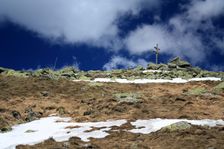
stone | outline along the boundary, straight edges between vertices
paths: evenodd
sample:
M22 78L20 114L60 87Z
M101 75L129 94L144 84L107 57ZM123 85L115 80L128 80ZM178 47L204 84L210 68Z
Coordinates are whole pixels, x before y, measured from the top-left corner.
M37 131L34 130L29 130L25 131L25 133L33 133Z
M21 118L21 114L17 111L12 111L12 116L17 119L20 119Z
M168 68L172 69L177 68L177 65L172 63L168 63Z
M183 130L190 129L192 127L191 124L188 123L184 121L180 121L180 122L175 123L165 127L160 130L164 131L168 131L171 132Z
M9 124L4 118L0 117L0 132L4 132L3 133L5 132L13 130L12 129L9 125Z
M141 98L139 94L135 93L117 93L116 95L115 93L115 98L118 102L122 102L131 103L141 102Z
M25 119L27 122L31 122L31 121L35 120L40 117L41 114L33 111L32 108L26 108L25 111L26 114L27 112L27 115Z
M168 65L164 64L158 64L158 69L160 70L167 71L168 69Z
M42 96L47 97L49 94L49 92L47 91L42 91L41 94Z
M144 67L143 67L139 65L139 67L138 65L135 69L134 67L134 70L139 71L144 70Z
M6 71L7 71L7 69L0 67L0 74Z
M149 63L147 67L147 69L153 70L157 70L158 69L158 65L157 65L153 63Z
M59 107L58 109L57 107L57 112L61 115L65 114L66 112L64 107Z
M191 64L189 62L182 60L178 57L177 57L173 59L167 64L174 64L179 67L183 68L187 68L191 67Z
M94 113L92 110L87 110L89 111L86 111L82 114L85 116L90 115Z

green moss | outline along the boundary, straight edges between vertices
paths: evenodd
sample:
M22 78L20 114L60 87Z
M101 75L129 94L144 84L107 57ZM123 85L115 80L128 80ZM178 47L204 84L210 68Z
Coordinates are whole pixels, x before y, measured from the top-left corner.
M86 76L82 75L79 77L79 80L87 81L92 79Z
M87 85L94 87L99 87L105 85L103 83L95 82L91 82Z
M194 88L188 91L188 94L193 95L201 95L207 92L207 89L206 89L202 87L197 87L199 88Z
M57 112L61 115L65 114L66 112L64 107L59 107L58 109L57 107Z
M118 102L124 102L133 103L140 102L141 101L141 97L140 94L136 93L118 93L114 95L116 96L115 97Z
M221 82L221 83L214 87L213 89L213 93L219 94L224 92L224 82Z

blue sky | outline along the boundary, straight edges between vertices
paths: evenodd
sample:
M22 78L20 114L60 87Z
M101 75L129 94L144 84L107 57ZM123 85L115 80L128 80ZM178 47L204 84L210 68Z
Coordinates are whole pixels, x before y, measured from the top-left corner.
M128 0L45 0L19 0L0 0L0 66L16 69L34 69L46 67L59 68L69 65L73 65L78 67L82 70L111 69L133 67L137 65L141 65L145 66L150 62L155 62L155 57L152 49L157 42L161 49L160 58L160 62L166 62L173 57L179 56L189 61L194 65L211 70L224 71L224 0Z

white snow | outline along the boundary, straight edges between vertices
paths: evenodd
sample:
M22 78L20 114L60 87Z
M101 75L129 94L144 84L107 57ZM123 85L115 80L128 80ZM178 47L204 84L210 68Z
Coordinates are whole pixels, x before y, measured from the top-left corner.
M193 78L188 80L180 78L175 78L171 80L165 79L138 79L132 80L122 79L118 79L102 78L97 78L92 81L93 82L109 82L126 83L142 84L149 83L184 83L196 81L221 81L221 78L209 77L205 78Z
M133 80L121 79L102 78L96 78L93 80L85 80L83 81L94 82L102 82L109 83L107 82L116 83L124 83L129 84L127 83L134 84L139 84L156 83L184 83L198 81L221 81L221 78L211 77L207 77L203 78L195 78L189 79L175 78L171 80L165 79L137 79ZM76 82L82 81L84 80L73 80Z
M10 132L4 133L0 133L0 148L3 149L15 149L16 146L22 144L27 144L31 145L39 143L52 137L53 138L57 141L65 141L69 139L71 137L76 136L80 138L84 141L89 141L88 138L103 138L110 134L104 131L106 131L110 130L112 126L121 126L121 125L126 123L128 121L124 120L106 121L105 122L85 123L73 123L68 121L72 120L69 118L51 117L48 117L37 120L28 123L15 126L14 126L12 131ZM84 132L90 130L94 127L99 128L99 130L89 131L91 132ZM81 126L77 128L65 128L68 127L73 127L76 126ZM27 131L31 131L30 130L32 131L28 133ZM103 128L100 127L105 127Z
M178 119L164 119L156 118L158 119L142 120L138 120L134 122L131 122L132 125L136 127L136 129L129 130L131 131L129 132L135 133L148 134L152 132L155 132L161 129L162 128L181 121L187 122L193 125L199 125L204 126L204 125L212 127L219 125L224 125L224 121L222 120L211 120L207 119L201 120L196 120Z
M194 78L188 80L190 81L221 81L221 78L209 77L205 77L207 78Z
M43 118L25 124L21 124L13 127L13 131L5 133L0 133L0 149L15 149L16 146L22 144L33 145L44 141L52 137L54 139L59 142L68 140L70 138L75 136L86 142L89 141L89 138L103 138L109 135L107 131L111 130L111 126L117 126L119 127L127 122L127 120L111 120L100 122L93 122L81 123L71 122L71 118L49 117L45 117L47 118ZM135 121L130 123L136 128L131 130L122 130L124 131L128 131L132 133L139 133L146 134L160 130L162 128L177 122L185 121L194 125L206 125L212 127L219 125L224 125L224 120L211 120L207 119L203 120L198 120L176 119L164 119L156 118L158 119L140 120ZM94 130L93 128L99 128Z

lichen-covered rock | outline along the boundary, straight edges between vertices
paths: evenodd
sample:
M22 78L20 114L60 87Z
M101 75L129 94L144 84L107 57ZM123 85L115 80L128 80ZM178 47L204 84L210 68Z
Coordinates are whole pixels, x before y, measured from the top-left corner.
M149 63L147 67L147 69L153 70L157 70L158 69L158 65L157 65L153 63Z
M0 133L2 133L3 131L3 133L8 131L12 130L12 129L9 124L4 118L0 117Z
M49 92L47 91L42 91L40 92L42 96L47 97L49 94Z
M141 102L141 96L137 93L118 93L114 95L116 96L115 97L118 102L123 102L132 103Z
M76 73L79 71L73 67L65 67L57 71L56 72L58 76L63 77L70 79L73 78L73 79L76 78Z
M41 117L41 114L37 112L35 112L31 109L33 108L27 108L26 107L25 112L27 115L25 119L27 122L30 122L37 119Z
M219 94L220 93L224 93L224 82L219 83L217 86L216 85L213 89L213 93Z
M144 67L139 65L140 66L138 66L135 68L133 69L137 71L144 70Z
M158 69L164 71L168 71L169 70L168 65L164 64L158 64Z
M46 69L39 69L33 72L32 75L36 77L38 77L50 79L58 79L58 75L57 77L56 72L49 68L44 68Z
M169 62L169 64L174 66L175 65L181 68L187 68L191 67L191 64L189 62L182 60L178 57L177 57L173 59Z
M0 67L0 74L8 70L8 69Z
M188 91L187 93L191 95L201 95L207 92L207 89L206 89L202 87L197 87L199 88L194 88Z
M182 122L178 122L165 127L160 130L162 131L166 131L171 132L183 130L190 129L192 127L191 124L188 123L184 121L180 121Z

